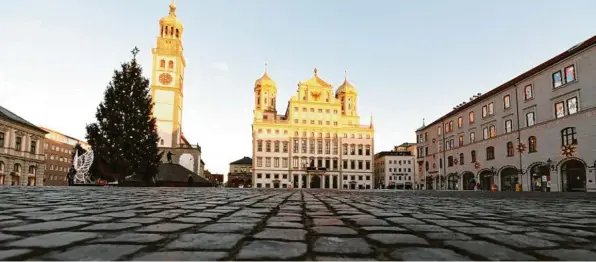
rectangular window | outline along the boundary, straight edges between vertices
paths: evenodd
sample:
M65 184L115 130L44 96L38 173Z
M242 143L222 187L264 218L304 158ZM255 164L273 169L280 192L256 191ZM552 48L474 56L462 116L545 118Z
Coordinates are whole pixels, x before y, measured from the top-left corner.
M469 122L470 124L474 123L474 112L472 111L473 112L469 112Z
M355 155L355 151L356 153L355 149L355 145L353 144L351 145L350 146L350 155Z
M348 146L349 145L346 144L342 145L343 156L344 155L348 155Z
M274 159L274 166L275 168L279 168L279 164L280 164L279 162L279 158L277 157L275 158Z
M303 153L307 153L307 139L303 138L305 139L302 139L301 152Z
M365 155L368 156L371 154L371 147L370 145L366 145L365 150Z
M36 154L36 147L37 141L31 141L30 148L30 153L32 154Z
M564 69L565 73L565 82L568 83L574 82L576 79L576 74L575 70L574 65L570 65Z
M555 118L560 118L565 116L565 103L563 102L559 102L555 104Z
M350 168L354 170L355 168L356 170L356 167L355 160L351 160L350 163Z
M531 126L535 125L535 114L534 112L530 112L526 114L526 125L527 127L531 127Z
M509 109L511 107L510 100L510 95L506 95L505 97L504 95L503 102L504 109Z
M482 107L482 116L483 118L487 117L488 113L488 109L486 105Z
M2 132L0 132L0 148L3 147L4 147L5 134Z
M512 120L506 120L505 123L505 133L509 133L512 132Z
M437 128L437 134L440 135L441 135L441 131L442 127L440 126L438 127Z
M460 135L458 141L458 146L460 147L464 145L464 136L462 135Z
M358 155L363 155L363 145L358 145Z
M371 162L370 161L366 161L366 170L370 170L371 168Z
M262 152L262 146L263 148L262 142L263 142L262 140L258 140L257 143L257 152Z
M491 138L496 136L496 129L494 125L491 125L489 128L490 136Z
M293 158L293 168L299 168L299 159L297 158Z
M528 100L533 98L533 88L531 84L530 85L526 85L524 88L524 100Z
M325 159L325 166L328 170L329 169L331 168L330 163L330 159Z
M258 157L257 160L257 167L262 167L262 157Z
M16 137L15 146L16 151L21 151L22 149L22 137Z
M338 169L338 160L337 159L333 159L333 169L336 170Z
M299 151L299 141L298 139L294 139L293 142L293 151L294 153L298 153Z
M359 161L358 162L358 169L362 170L363 168L363 161L361 160Z
M288 151L288 143L289 142L285 141L283 143L283 153L287 153Z
M310 141L310 151L309 149L310 154L314 154L315 152L315 140L311 138Z
M330 154L331 152L331 141L327 139L326 141L325 139L325 154Z
M317 154L322 154L323 152L323 141L319 139L317 142Z
M288 158L282 158L282 168L288 168Z
M266 152L271 152L271 141L266 141Z
M577 97L574 97L567 100L567 111L569 115L574 114L578 112L578 108ZM2 144L3 143L0 143L0 147Z
M348 161L347 160L343 160L343 169L348 169Z
M488 139L489 137L488 127L484 127L486 128L483 128L483 140Z
M333 155L337 155L338 153L338 140L334 140L333 143Z
M280 152L280 142L278 141L274 141L274 152Z
M562 74L560 70L552 74L552 82L553 88L557 88L563 85L562 76Z
M458 128L461 128L463 125L463 119L460 115L460 117L458 117L458 122L457 120L458 126Z
M265 158L266 162L266 167L271 167L271 158L269 157L267 157Z
M492 102L488 104L488 115L494 115L494 105Z

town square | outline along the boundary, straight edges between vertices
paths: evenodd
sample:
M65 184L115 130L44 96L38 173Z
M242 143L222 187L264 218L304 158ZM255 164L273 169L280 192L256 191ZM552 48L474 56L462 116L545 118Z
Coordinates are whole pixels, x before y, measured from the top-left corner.
M542 2L520 4L513 12L494 2L477 3L426 1L401 5L390 1L355 2L323 1L156 0L146 1L58 1L24 0L0 11L4 31L15 39L0 46L0 148L0 260L186 261L191 260L442 260L595 260L596 254L596 37L589 28L568 25L594 23L595 4L588 0L577 0L579 10L562 25L543 15L559 12ZM554 26L568 27L556 40L545 30ZM505 16L525 16L519 24L501 19Z

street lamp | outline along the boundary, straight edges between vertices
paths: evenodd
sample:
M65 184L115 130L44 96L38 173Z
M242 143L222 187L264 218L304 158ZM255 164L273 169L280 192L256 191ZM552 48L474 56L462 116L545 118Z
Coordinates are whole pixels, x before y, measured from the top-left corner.
M547 166L552 170L550 171L557 171L557 169L555 165L553 165L553 161L549 158L546 162Z

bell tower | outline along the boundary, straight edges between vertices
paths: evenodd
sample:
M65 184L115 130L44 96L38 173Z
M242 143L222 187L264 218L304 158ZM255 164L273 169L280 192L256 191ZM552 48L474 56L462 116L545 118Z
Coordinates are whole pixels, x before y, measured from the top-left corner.
M254 92L255 97L254 116L254 120L274 120L277 114L276 107L276 97L277 93L276 82L269 77L268 72L268 66L265 62L265 70L263 76L255 81Z
M173 1L169 6L169 14L159 20L159 29L157 40L156 47L152 49L153 59L153 63L151 81L151 93L154 104L153 114L156 118L158 131L160 138L158 145L160 147L178 147L182 143L182 121L184 71L186 64L183 54L182 38L183 36L183 24L176 18L176 6Z

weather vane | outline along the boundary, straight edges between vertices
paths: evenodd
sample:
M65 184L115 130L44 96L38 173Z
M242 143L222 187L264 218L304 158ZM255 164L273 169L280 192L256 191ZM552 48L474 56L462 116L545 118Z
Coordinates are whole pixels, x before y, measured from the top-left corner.
M136 56L139 52L140 51L136 45L133 50L130 52L133 54L133 58L136 58Z

